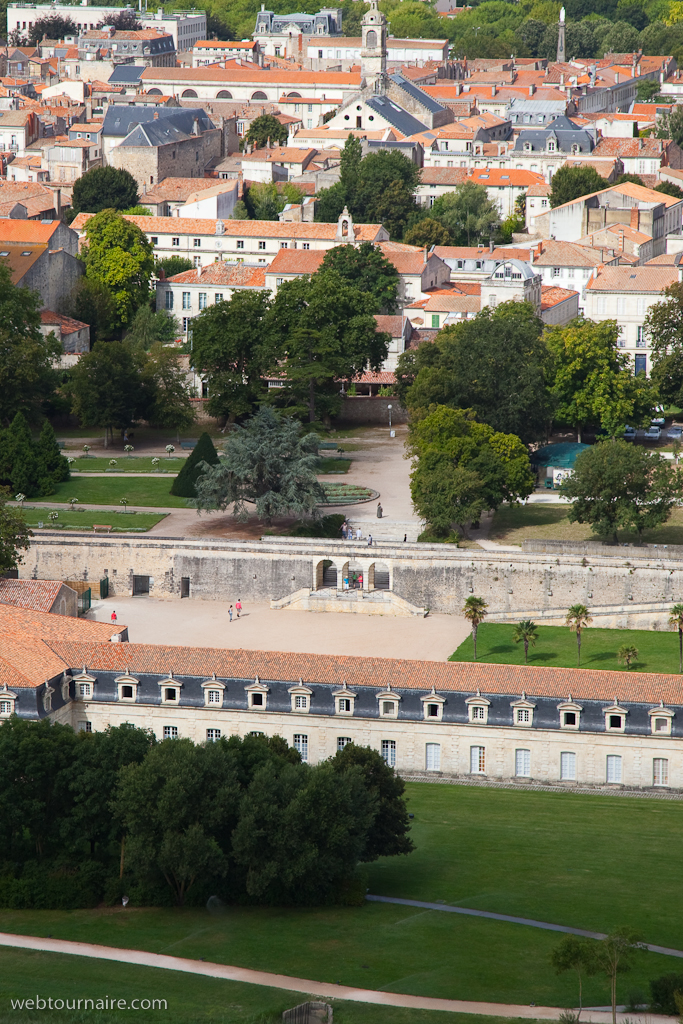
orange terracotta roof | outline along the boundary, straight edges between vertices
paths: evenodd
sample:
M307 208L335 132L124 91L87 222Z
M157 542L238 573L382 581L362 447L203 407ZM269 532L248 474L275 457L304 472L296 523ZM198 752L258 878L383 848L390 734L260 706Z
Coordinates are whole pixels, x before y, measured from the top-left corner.
M41 323L47 326L55 326L60 328L61 334L70 334L89 327L88 324L62 314L46 309L40 311Z
M230 287L240 287L261 288L265 286L265 268L248 266L219 261L201 268L201 275L199 276L196 269L186 271L166 279L169 283L178 284L219 285Z
M0 604L6 604L22 608L49 613L63 585L61 581L38 580L26 579L0 579Z
M554 286L542 286L541 309L545 310L553 307L571 299L579 294L577 291Z
M16 218L2 218L0 222L0 240L4 242L10 242L32 244L47 244L62 222L55 220L45 224L40 221L27 220ZM4 204L4 189L0 187L0 204ZM9 201L11 202L24 202L18 194Z
M527 187L544 183L543 175L523 169L503 168L488 168L477 169L470 172L469 178L478 183L484 184L488 187Z
M404 332L405 319L399 315L383 315L377 314L375 317L378 331L389 333L392 337L401 337Z
M319 223L300 223L239 220L241 221L224 220L224 237L291 238L334 240L338 229L337 224ZM147 233L157 233L167 235L181 234L216 235L216 219L152 217L125 215L125 219L135 224ZM383 226L376 224L354 224L356 240L366 241L374 241ZM70 226L76 230L83 230L88 220L94 215L89 213L79 213Z
M599 267L597 275L592 277L586 284L586 288L595 291L632 292L636 293L640 292L661 294L664 288L678 282L678 269L672 266L671 271L660 265L654 266L646 264L638 267L620 266Z
M290 88L295 88L297 84L306 85L325 85L346 86L350 89L360 87L361 78L359 73L292 71L276 71L263 69L252 63L248 65L232 65L225 69L214 66L192 69L188 68L146 67L141 76L143 82L190 82L194 81L222 83L227 82L245 82L267 85L276 85L281 84Z

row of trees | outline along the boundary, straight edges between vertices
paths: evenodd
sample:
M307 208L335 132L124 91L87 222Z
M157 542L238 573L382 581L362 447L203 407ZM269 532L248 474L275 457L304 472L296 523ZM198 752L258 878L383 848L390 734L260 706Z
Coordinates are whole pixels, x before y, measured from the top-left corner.
M3 854L0 876L0 905L20 907L70 907L117 901L125 892L134 904L203 903L212 895L231 901L314 904L364 900L364 891L357 878L358 865L383 857L412 851L403 784L375 750L349 745L328 761L309 767L281 737L233 736L199 746L186 739L156 742L152 733L126 725L95 733L76 733L69 727L49 722L30 723L15 717L0 725L0 832Z

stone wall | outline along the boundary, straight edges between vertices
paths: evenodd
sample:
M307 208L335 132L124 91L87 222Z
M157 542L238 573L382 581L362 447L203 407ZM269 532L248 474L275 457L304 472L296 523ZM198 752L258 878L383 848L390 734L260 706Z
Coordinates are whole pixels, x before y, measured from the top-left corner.
M445 545L377 543L370 551L364 541L359 544L298 538L264 538L259 541L208 541L146 537L65 536L46 533L36 534L20 568L21 578L89 580L95 584L105 575L109 577L111 595L131 593L134 575L150 576L150 594L163 598L179 598L181 577L190 578L190 597L212 600L242 599L261 602L279 599L305 587L315 588L324 559L340 564L350 560L367 562L369 555L388 568L394 593L412 604L442 613L459 613L466 598L473 593L487 601L491 615L502 621L531 617L560 620L570 605L580 603L615 616L614 625L628 625L632 612L645 616L648 625L663 626L671 604L683 601L683 562L656 557L638 559L636 565L623 555L602 556L562 555L455 549Z
M372 424L389 425L389 417L388 404L392 404L391 418L392 426L408 422L408 412L398 401L395 397L365 396L357 396L355 397L346 397L343 401L339 416L335 418L335 423L364 424Z
M220 160L223 150L223 134L221 129L213 129L185 139L156 147L115 146L110 153L108 162L112 166L130 171L141 189L152 186L167 177L203 178L205 169L212 160Z

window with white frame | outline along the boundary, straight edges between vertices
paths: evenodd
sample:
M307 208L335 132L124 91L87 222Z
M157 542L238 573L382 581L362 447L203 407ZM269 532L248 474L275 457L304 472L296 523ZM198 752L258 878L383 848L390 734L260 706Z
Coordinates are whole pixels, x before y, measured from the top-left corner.
M193 258L193 263L195 268L197 268L201 267L201 256L196 254Z
M179 247L180 243L180 238L178 237L172 237L172 247Z
M427 771L441 772L441 745L437 743L426 743L426 758L425 762Z
M243 240L237 240L236 243L236 248L239 249L244 249L245 244Z
M336 696L336 713L343 715L353 715L354 706L353 697Z
M201 247L201 238L194 238L193 240L193 244L194 248Z
M607 755L606 762L606 779L607 783L619 784L622 783L622 757L619 755Z
M470 772L473 774L485 774L485 747L481 746L472 746L470 749Z
M163 739L173 739L178 738L178 727L174 726L163 726Z
M561 780L570 781L576 781L576 754L573 752L562 752L560 756L560 776Z
M13 710L13 700L0 699L0 716L8 716L12 714Z
M668 786L669 782L668 759L662 758L653 758L653 786Z
M302 761L306 762L308 759L308 736L305 734L294 734L294 746L300 755Z
M78 721L78 731L84 731L82 732L92 733L92 723L88 721Z
M396 714L396 705L395 701L383 700L380 705L381 711L382 716L387 716L394 717Z
M642 325L638 325L636 331L636 348L647 348L647 343L644 327Z
M515 752L515 775L518 777L530 777L531 773L530 768L530 749L517 749Z
M425 718L432 718L436 719L440 718L441 705L437 703L426 702L424 710L425 710Z
M206 703L209 705L222 705L222 691L219 689L206 689Z
M353 742L352 737L337 737L337 750L340 751L344 749L348 745Z
M190 310L192 307L191 296L191 292L187 291L182 291L182 310Z
M308 697L304 695L296 695L294 698L294 705L296 710L308 710Z
M206 293L200 292L198 296L198 300L199 300L198 304L200 310L206 309L208 304L208 294Z
M304 242L302 245L302 249L306 250L310 250L310 243Z
M533 712L528 708L515 708L515 721L517 725L527 725L531 724Z
M623 732L625 728L625 715L615 710L610 709L606 713L605 718L607 731L613 731Z
M616 306L617 315L621 315L625 314L626 310L626 306L625 297L617 297Z
M561 273L561 268L559 267L553 267L553 275L551 275L555 278L560 277Z
M479 705L470 706L470 720L485 723L487 719L487 707Z
M597 297L596 305L598 314L605 314L607 302L606 297L601 295Z
M91 698L92 694L92 685L88 682L83 683L78 683L78 694L81 699Z
M223 293L215 293L214 296L214 302L215 304L219 303L223 301Z
M650 712L650 721L652 734L657 735L671 735L672 721L673 714L662 706L661 709L655 709Z
M381 754L388 766L395 767L396 763L396 742L393 740L381 740Z
M162 703L177 703L179 699L179 691L174 687L166 686L162 688Z
M182 317L182 327L183 333L187 333L190 327L192 319L191 317Z
M168 310L172 310L174 307L174 300L173 302L174 297L172 291L165 291L165 308Z
M266 244L265 240L260 240L262 241L258 241L258 249L262 251L266 249Z
M207 742L215 742L221 738L221 730L219 729L211 728L206 730L206 736Z

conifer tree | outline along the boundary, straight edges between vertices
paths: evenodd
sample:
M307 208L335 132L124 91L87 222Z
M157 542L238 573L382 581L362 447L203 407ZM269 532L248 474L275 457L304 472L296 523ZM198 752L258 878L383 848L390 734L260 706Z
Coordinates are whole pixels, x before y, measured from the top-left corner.
M170 491L173 495L190 498L197 498L195 483L203 468L203 463L210 465L218 465L219 459L215 447L208 433L204 432L174 481Z
M58 446L54 430L49 421L45 419L37 446L39 454L51 479L55 484L69 479L70 475L69 463L62 454Z

